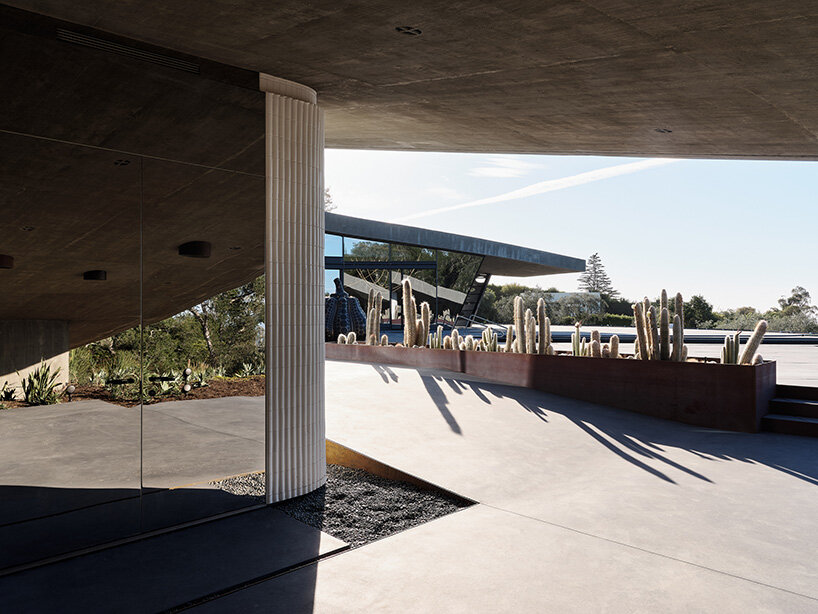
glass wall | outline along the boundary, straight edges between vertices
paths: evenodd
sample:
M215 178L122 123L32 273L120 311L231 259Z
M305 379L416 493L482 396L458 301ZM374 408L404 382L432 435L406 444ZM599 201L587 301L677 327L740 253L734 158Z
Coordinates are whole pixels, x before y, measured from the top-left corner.
M381 316L381 327L402 328L402 281L407 278L411 281L414 295L418 303L428 302L436 318L441 322L452 323L462 307L467 293L482 263L482 257L467 254L432 249L424 247L356 239L325 234L326 258L325 295L334 291L333 279L341 279L347 292L358 299L364 309L370 289L380 292L384 298L384 310ZM339 252L343 252L343 258L338 257Z

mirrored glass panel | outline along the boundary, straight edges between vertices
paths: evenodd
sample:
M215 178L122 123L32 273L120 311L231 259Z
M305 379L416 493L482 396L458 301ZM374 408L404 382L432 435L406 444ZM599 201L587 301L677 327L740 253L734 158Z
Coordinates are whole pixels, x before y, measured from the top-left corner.
M344 259L354 261L387 261L389 258L389 244L375 241L368 241L344 237Z
M265 360L264 355L264 229L265 209L264 178L178 163L146 160L144 173L143 238L143 481L143 522L146 530L177 524L256 504L263 501Z
M341 236L329 234L325 234L325 256L334 257L339 257L343 256L343 239Z
M140 263L139 158L125 154L0 133L0 394L0 570L130 536L140 531Z
M468 292L482 262L482 257L456 252L438 250L437 269L437 301L436 314L441 323L453 323L461 308Z
M390 259L393 261L428 261L433 262L436 258L436 254L435 250L421 247L398 244L391 244L391 255Z

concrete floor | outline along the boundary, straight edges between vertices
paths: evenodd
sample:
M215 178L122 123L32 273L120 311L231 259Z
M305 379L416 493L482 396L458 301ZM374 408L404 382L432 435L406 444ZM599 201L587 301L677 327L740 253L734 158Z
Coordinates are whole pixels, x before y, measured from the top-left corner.
M12 611L41 611L59 603L64 611L89 611L97 591L110 611L151 611L191 601L194 610L218 612L699 612L818 612L818 533L814 529L814 510L818 509L818 442L812 439L766 433L753 435L702 429L455 374L381 365L327 362L327 436L337 442L479 502L475 506L352 551L314 531L294 532L294 542L276 551L279 536L250 551L248 566L239 563L267 529L255 524L205 525L192 533L173 534L0 579L0 587ZM236 398L232 405L195 401L151 407L157 425L178 429L188 445L167 454L188 480L211 476L205 465L197 475L183 449L219 452L221 445L258 449L252 418L240 419L236 409L246 402ZM190 545L171 564L164 560L175 539ZM297 564L335 551L316 564Z
M750 435L701 429L466 377L398 367L327 362L327 435L336 441L478 501L480 505L200 606L202 611L429 612L623 612L818 612L818 540L813 513L818 507L818 443L813 439L771 434Z

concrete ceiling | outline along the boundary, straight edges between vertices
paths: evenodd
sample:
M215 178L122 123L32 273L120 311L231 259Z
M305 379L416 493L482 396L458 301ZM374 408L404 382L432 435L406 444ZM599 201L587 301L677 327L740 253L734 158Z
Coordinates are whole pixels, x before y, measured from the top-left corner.
M61 0L15 0L11 5L232 66L288 78L315 88L327 113L327 144L331 147L448 151L805 159L818 159L818 78L818 3L805 0L585 0L488 2L376 1L267 2L170 0L147 8L141 0L65 2ZM394 27L408 25L422 29L421 36L400 35Z

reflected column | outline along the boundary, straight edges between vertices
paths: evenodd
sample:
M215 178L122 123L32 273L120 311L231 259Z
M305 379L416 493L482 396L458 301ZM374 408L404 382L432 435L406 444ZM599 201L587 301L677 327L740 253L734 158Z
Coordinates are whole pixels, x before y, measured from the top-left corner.
M266 397L266 496L268 504L304 494L324 485L326 479L324 404L323 262L324 234L323 188L323 113L316 104L316 94L312 89L292 82L261 74L260 89L266 93L266 354L267 358Z

